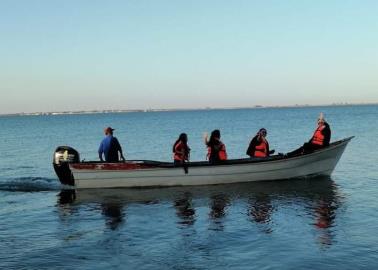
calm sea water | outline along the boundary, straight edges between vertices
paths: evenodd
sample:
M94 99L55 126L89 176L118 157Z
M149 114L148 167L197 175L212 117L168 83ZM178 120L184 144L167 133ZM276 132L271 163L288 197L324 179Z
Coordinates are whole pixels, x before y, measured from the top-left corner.
M345 106L299 108L132 113L110 114L42 116L0 117L0 269L377 269L378 265L378 106ZM250 138L262 127L267 128L270 145L278 152L286 152L300 145L312 135L318 114L323 111L332 129L332 141L354 135L331 178L197 187L91 190L77 192L63 191L52 169L52 155L57 145L69 145L77 149L85 160L97 160L97 147L103 136L102 129L110 125L116 129L115 133L124 148L128 159L171 160L171 144L182 131L188 133L192 160L204 160L206 151L202 142L202 133L219 127L230 158L243 157Z

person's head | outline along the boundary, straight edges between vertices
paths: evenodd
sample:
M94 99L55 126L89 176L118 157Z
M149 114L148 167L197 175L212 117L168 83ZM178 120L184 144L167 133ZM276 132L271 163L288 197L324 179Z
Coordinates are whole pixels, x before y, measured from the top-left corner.
M325 123L324 114L321 112L317 121L318 125L321 125Z
M182 142L187 151L191 151L190 150L187 144L188 138L187 139L187 134L185 133L181 133L178 138L173 145L172 151L175 152L175 148L178 143Z
M260 136L266 137L267 135L267 130L265 128L261 128L258 132L257 134Z
M219 142L221 135L220 136L220 131L218 129L211 131L210 139L205 143L209 146L210 146L217 143L218 142Z
M186 144L188 140L187 134L185 133L181 133L179 136L178 140L181 141Z
M221 135L220 134L220 130L216 129L217 130L213 130L211 134L210 139L213 138L215 138L220 139Z
M106 135L113 135L113 133L114 129L110 127L108 127L104 129L105 136Z

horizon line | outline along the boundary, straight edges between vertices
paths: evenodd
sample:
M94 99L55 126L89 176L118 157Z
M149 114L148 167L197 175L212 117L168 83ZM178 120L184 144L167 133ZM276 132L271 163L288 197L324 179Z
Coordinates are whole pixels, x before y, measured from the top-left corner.
M55 115L70 115L89 114L112 113L152 112L162 112L183 111L206 110L223 110L252 109L275 108L290 108L313 107L320 107L343 106L357 106L378 105L378 102L364 103L355 103L339 102L341 103L321 104L316 104L312 105L308 104L281 105L274 105L268 106L262 105L244 106L222 107L213 107L183 108L173 108L169 109L159 108L137 109L104 109L82 110L54 111L42 112L29 112L7 113L0 113L0 116L32 116Z

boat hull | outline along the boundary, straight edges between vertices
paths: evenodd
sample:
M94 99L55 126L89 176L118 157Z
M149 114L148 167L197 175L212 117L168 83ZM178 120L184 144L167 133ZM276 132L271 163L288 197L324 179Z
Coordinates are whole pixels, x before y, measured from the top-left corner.
M246 159L239 163L216 165L205 165L201 166L189 165L189 170L186 175L182 167L146 167L140 166L136 163L136 168L131 169L121 163L117 163L110 165L103 163L74 163L69 166L74 179L74 186L77 188L100 188L133 187L173 186L210 185L242 182L263 181L270 181L275 180L318 176L322 175L327 176L331 175L351 137L335 143L328 147L310 154L303 155L289 158L278 158L271 160L257 160Z

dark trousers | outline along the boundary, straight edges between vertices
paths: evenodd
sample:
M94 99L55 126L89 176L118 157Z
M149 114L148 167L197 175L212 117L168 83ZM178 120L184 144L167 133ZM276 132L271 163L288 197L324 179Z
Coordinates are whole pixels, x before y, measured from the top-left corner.
M174 166L177 167L183 167L185 172L186 175L188 172L188 166L186 162L187 161L175 160L174 161Z
M289 157L296 156L298 155L311 153L315 151L316 150L323 148L325 146L322 146L310 143L304 143L303 146L291 152L287 153L288 158Z

